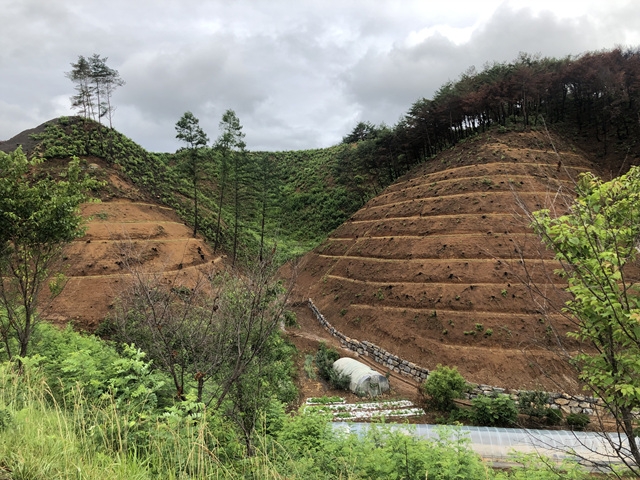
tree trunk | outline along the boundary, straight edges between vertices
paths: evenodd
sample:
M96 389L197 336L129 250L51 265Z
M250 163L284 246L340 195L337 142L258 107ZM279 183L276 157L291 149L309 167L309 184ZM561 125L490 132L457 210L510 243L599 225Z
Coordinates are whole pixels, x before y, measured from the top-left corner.
M237 155L235 155L234 164L235 175L234 208L234 232L233 245L232 262L232 266L235 266L236 261L237 257L238 235L239 215L239 181L240 183L238 168L238 164Z
M216 253L220 245L221 216L224 197L224 193L226 185L226 163L227 159L223 157L222 173L220 183L220 192L218 209L217 222L214 244L214 253ZM223 156L227 155L226 151Z
M193 178L194 200L194 221L193 238L196 238L198 227L198 210L197 187L197 176L196 155L196 151L192 149L192 154Z

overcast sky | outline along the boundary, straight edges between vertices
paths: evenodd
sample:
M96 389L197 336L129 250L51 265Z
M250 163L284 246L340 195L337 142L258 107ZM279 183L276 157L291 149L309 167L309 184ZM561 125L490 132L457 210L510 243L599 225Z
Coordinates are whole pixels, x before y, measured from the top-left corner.
M622 46L640 46L640 1L596 0L469 0L0 0L0 141L55 117L72 114L69 98L74 92L72 83L64 75L79 55L108 57L107 64L118 71L127 84L114 93L114 127L151 151L174 151L180 146L175 137L175 123L187 109L194 113L212 141L219 135L218 124L225 109L235 110L243 127L250 150L287 150L333 146L361 120L394 125L418 98L430 98L446 80L455 80L472 65L480 71L486 62L515 60L519 52L557 57Z

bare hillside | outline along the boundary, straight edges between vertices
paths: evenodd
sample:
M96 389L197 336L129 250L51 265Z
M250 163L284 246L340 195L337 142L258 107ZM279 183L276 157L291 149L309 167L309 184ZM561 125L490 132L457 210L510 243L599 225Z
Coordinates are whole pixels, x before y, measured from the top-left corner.
M550 273L556 266L531 230L525 211L548 207L561 208L570 197L577 174L596 168L571 146L540 132L494 133L472 138L431 160L390 186L330 235L324 243L305 257L296 288L296 300L311 298L330 322L349 337L370 341L395 354L430 369L440 363L457 366L467 380L513 388L540 388L573 390L579 388L571 371L549 350L572 326L558 314L548 315L548 302L561 304L564 294ZM531 285L538 286L548 299L532 294Z
M90 166L98 171L98 175L108 181L108 187L103 191L101 203L86 203L81 210L87 221L87 233L66 247L63 257L63 270L69 281L60 295L50 302L44 294L41 303L44 307L42 317L57 324L72 322L77 329L93 331L110 312L118 296L131 280L132 271L149 275L158 275L167 284L189 286L200 273L209 273L222 267L223 256L215 255L201 238L193 238L191 228L186 225L171 208L158 204L148 194L138 189L99 159L93 158Z

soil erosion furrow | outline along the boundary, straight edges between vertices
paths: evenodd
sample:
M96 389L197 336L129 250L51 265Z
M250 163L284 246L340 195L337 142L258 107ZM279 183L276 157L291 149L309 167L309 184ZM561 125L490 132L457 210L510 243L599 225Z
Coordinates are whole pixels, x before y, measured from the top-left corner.
M90 242L99 243L172 243L190 241L195 241L192 237L164 238L157 239L149 238L142 238L120 239L110 239L92 238L88 240L84 237L73 241L70 243L92 243Z
M502 178L513 183L513 179L519 179L544 178L558 182L567 183L572 181L565 179L556 179L548 176L543 173L533 174L519 174L501 174L489 176L487 175L474 175L450 178L441 178L431 181L439 186L449 183L458 183L463 180L471 180L475 179L479 182L484 182L488 177L494 184ZM382 198L396 194L399 190L405 193L418 188L424 188L426 183L428 182L427 178L437 174L433 173L424 176L426 182L416 185L408 186L401 189L397 189L398 184L394 184L394 189L387 193L378 195L376 198Z
M431 219L448 218L470 218L477 219L480 214L456 213L455 212L450 214L426 215L419 215L398 217L386 216L381 218L357 220L348 221L350 223L356 223L379 222L389 220ZM486 213L484 220L490 217L513 217L515 213ZM405 202L397 202L401 204ZM377 207L369 207L372 208L379 208ZM396 205L395 203L390 205Z
M420 180L426 179L431 176L444 173L454 175L465 170L477 171L478 165L466 165L462 166L449 167L445 170L433 172L413 177L407 180L399 181L393 184L394 187L402 185L406 183L411 183ZM520 167L533 167L548 168L550 167L557 168L557 163L553 162L546 163L534 162L518 162L516 165ZM483 164L481 166L501 166L511 168L514 166L514 162L509 162L497 161ZM587 167L574 166L566 167L565 168L578 171L590 171L591 169ZM463 176L458 177L459 178L468 178Z
M150 276L153 275L176 274L180 272L184 272L191 269L195 269L207 265L219 263L223 259L219 257L206 263L185 266L179 269L143 272L139 275L146 275ZM97 275L70 275L65 278L77 280L123 277L129 277L133 274L122 272L120 273Z
M468 313L469 315L482 316L496 316L513 318L514 316L523 317L530 317L533 319L537 319L541 317L541 313L508 312L473 310L456 310L437 308L436 311L440 314L453 314ZM349 308L357 308L365 310L379 310L401 312L405 311L421 313L426 312L433 312L435 308L431 307L420 308L400 306L392 306L376 304L377 305L351 303ZM560 315L546 315L550 318L564 318Z
M415 197L407 200L393 201L395 202L373 205L368 205L364 207L366 211L381 208L406 204L411 203L415 203L421 201L435 199L445 199L453 197L469 196L474 193L489 195L499 193L503 193L498 191L491 192L483 191L478 192L467 192L460 194L444 194L440 195L438 194L421 197ZM530 190L526 191L518 190L518 193L525 194L523 193L532 194L543 194L545 195L550 191L556 192L556 189L552 190L546 189L548 190ZM514 191L514 193L514 199L518 197Z
M444 259L436 258L419 258L413 257L409 259L388 258L345 255L331 255L316 253L314 255L322 258L333 259L367 261L374 263L381 262L386 262L398 264L415 263L442 263ZM480 263L495 262L495 259L475 258L466 258L464 259L456 259L460 262L471 263L477 262ZM531 259L526 259L528 263L533 263L548 264L551 262L547 259L533 258ZM510 260L500 259L500 261L505 262L508 266ZM511 261L519 263L521 259L511 260ZM455 259L450 261L457 261Z
M448 234L426 235L371 235L367 237L353 236L333 236L329 238L332 240L343 240L366 239L386 239L393 238L397 239L408 238L421 238L434 237L446 239L447 238L474 238L472 237L486 238L488 234L484 233L466 233ZM512 237L517 236L528 236L535 235L532 233L518 232L516 233L494 233L491 235L506 236Z
M472 283L454 282L456 281L448 282L418 281L413 282L405 281L401 282L393 281L389 281L365 280L346 277L330 274L325 274L324 277L329 278L370 285L391 286L398 286L418 284L436 286L448 286L452 285L461 286L465 285L482 286L492 286L505 284L505 281L487 282L476 282ZM537 283L536 286L541 288L544 287L555 287L558 285L551 283Z

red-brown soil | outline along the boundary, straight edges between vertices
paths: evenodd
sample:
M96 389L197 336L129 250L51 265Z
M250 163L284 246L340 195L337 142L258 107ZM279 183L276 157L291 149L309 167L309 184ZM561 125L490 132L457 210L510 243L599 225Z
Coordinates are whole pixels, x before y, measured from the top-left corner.
M456 366L469 381L505 387L574 391L581 390L574 373L555 353L556 333L570 349L578 346L566 343L565 333L572 328L571 322L549 308L561 304L565 298L560 279L551 274L557 266L530 227L527 211L548 208L564 209L579 173L597 169L585 156L559 139L537 132L480 135L447 151L397 181L362 208L303 259L294 294L299 303L310 297L331 323L348 337L370 341L401 357L431 369L440 364ZM301 306L296 309L307 330L311 322ZM546 298L533 292L533 285L545 292ZM320 328L314 335L328 337Z
M565 195L571 195L573 181L580 172L597 169L572 147L553 137L557 155L546 135L536 132L482 135L450 149L394 183L330 235L326 241L303 259L293 298L294 303L311 298L333 325L350 337L373 342L391 352L430 369L439 364L455 365L468 380L511 388L541 388L572 391L580 390L573 372L547 348L554 346L554 330L562 338L572 325L559 315L551 314L526 285L532 281L547 291L551 300L563 300L556 279L547 273L556 267L529 226L522 206L532 209L555 205L561 208ZM61 295L43 308L43 317L61 325L71 321L79 329L93 331L110 311L121 289L127 287L128 273L122 258L149 272L163 273L167 282L191 282L201 269L222 268L223 256L215 256L201 238L192 238L192 231L173 212L133 186L100 159L86 159L109 184L102 195L102 202L84 205L83 213L89 220L86 235L69 245L63 257L69 282ZM319 381L307 379L302 367L305 355L315 354L320 340L339 348L339 344L318 325L307 307L295 306L300 327L289 329L289 336L299 349L301 397L338 394ZM392 378L393 395L416 399L416 384Z
M109 181L108 186L102 193L103 202L83 204L82 213L88 220L86 234L66 247L62 256L63 269L68 281L62 293L50 302L44 294L40 302L44 305L42 317L57 324L73 323L77 329L93 332L109 313L122 289L127 287L133 270L162 276L165 283L190 285L201 272L210 273L212 269L222 268L224 256L214 255L208 245L199 237L193 239L192 230L169 208L161 205L121 177L116 170L111 169L98 159L87 159L98 172L98 176Z

